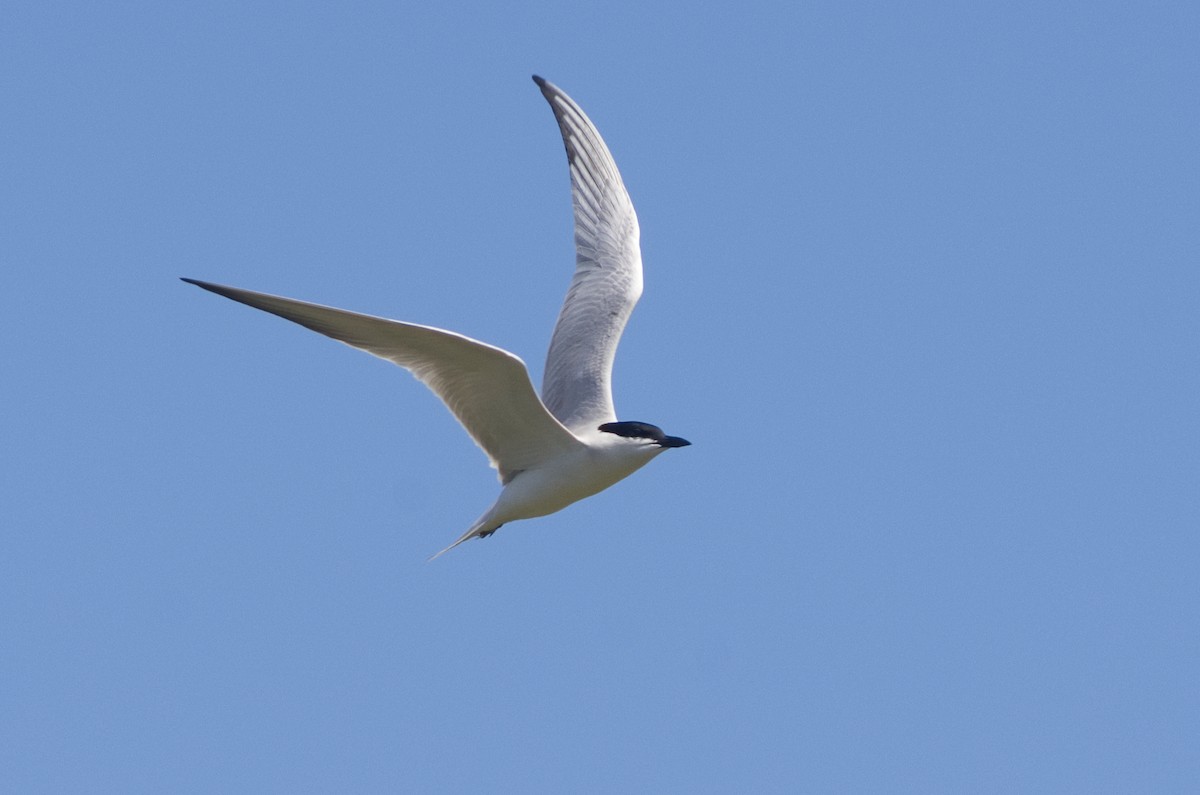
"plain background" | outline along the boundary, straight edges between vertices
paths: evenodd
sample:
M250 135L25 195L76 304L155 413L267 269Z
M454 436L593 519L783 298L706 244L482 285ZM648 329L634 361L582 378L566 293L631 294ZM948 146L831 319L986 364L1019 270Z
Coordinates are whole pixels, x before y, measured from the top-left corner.
M6 3L0 30L0 789L10 792L762 791L1193 792L1200 775L1200 453L1200 268L1200 14L1195 3L634 3ZM186 275L454 329L522 354L536 377L573 264L568 179L559 133L530 73L556 81L586 109L612 147L641 216L647 288L619 352L615 380L620 417L651 422L693 441L600 496L425 562L491 502L498 488L484 458L435 399L402 370L177 281Z

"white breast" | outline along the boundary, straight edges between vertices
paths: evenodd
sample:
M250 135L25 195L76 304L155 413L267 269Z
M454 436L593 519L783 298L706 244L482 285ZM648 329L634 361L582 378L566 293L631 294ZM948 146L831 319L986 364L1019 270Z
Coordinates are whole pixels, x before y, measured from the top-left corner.
M547 515L609 487L637 470L664 451L663 447L640 440L625 439L606 433L597 433L584 448L556 458L546 466L521 472L510 481L491 510L491 517L500 523Z

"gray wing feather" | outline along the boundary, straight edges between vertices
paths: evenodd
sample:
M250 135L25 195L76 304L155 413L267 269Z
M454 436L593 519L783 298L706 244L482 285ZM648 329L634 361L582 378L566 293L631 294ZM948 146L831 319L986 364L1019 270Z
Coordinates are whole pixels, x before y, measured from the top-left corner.
M449 331L370 316L281 297L188 279L183 280L228 298L281 317L408 369L443 401L498 470L502 483L507 483L517 472L536 466L551 457L581 447L582 443L550 414L538 398L522 359L506 351Z
M552 84L535 75L534 79L552 108L560 128L570 167L575 229L576 269L553 334L547 357L542 390L543 401L551 413L568 428L576 431L594 430L600 423L616 420L611 388L611 372L618 341L643 288L638 224L634 208L612 156L593 124L574 101Z

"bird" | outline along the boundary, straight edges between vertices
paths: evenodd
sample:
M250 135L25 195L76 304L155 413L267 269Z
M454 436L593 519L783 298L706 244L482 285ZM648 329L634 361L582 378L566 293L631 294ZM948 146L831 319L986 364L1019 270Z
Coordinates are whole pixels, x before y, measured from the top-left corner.
M187 283L290 321L405 368L439 397L496 468L502 489L492 505L453 543L430 557L430 561L471 539L489 537L506 523L549 515L612 486L667 450L692 444L647 422L617 420L611 389L612 364L620 338L643 287L639 224L632 203L610 151L584 111L559 87L536 75L532 78L553 111L565 146L570 174L576 253L575 269L548 348L540 398L522 359L507 350L450 331L183 277Z

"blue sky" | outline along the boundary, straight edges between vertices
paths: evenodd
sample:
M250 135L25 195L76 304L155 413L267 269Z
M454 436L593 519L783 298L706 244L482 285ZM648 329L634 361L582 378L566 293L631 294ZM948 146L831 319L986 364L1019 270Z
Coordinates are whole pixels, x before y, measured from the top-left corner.
M0 381L0 790L17 792L758 791L1070 792L1191 791L1200 775L1200 452L1199 13L1194 4L495 4L90 4L13 2L0 26L0 339L4 376ZM557 82L585 108L612 147L642 220L646 291L625 336L614 376L619 413L693 440L600 496L426 562L493 500L498 487L483 457L434 398L402 370L177 281L186 275L453 329L518 352L540 382L542 359L573 264L568 178L557 129L531 73Z

